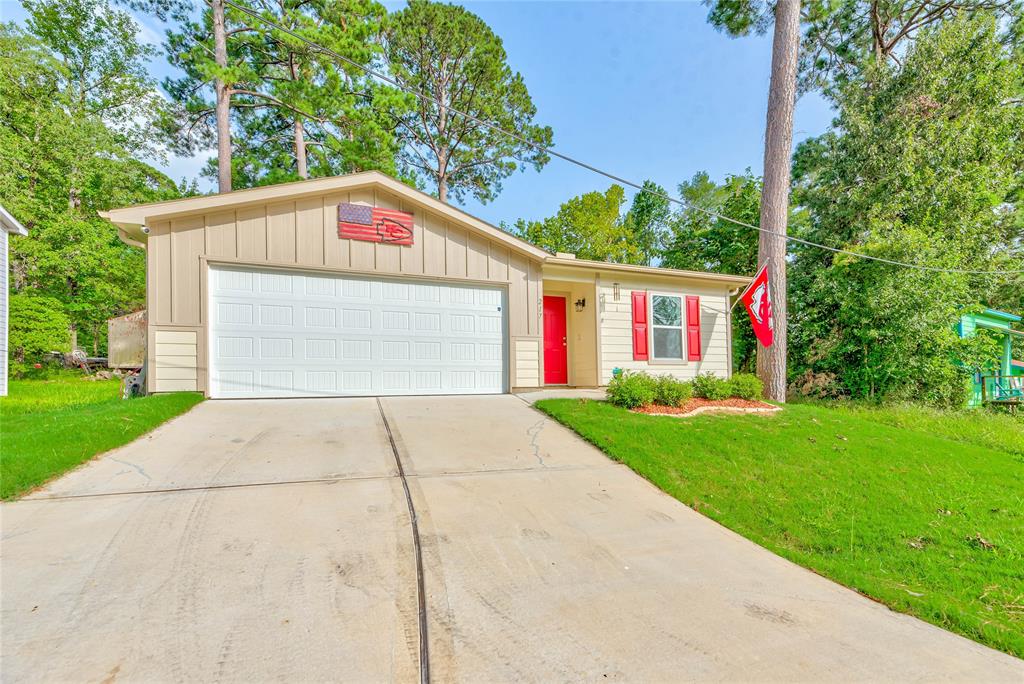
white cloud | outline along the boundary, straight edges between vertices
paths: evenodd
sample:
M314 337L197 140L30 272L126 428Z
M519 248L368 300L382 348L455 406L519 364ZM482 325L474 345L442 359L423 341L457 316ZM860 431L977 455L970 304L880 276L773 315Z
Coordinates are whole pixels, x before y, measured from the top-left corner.
M141 42L158 47L162 44L164 37L162 32L152 27L148 22L144 16L140 16L138 13L132 12L132 16L138 27L138 31L137 35Z

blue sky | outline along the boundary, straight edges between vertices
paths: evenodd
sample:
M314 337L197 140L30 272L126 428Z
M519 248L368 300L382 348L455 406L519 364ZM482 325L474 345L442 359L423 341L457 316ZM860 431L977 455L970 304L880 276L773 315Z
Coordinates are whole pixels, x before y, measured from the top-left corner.
M707 8L698 2L488 2L462 3L485 20L503 40L512 68L521 72L537 107L537 121L553 127L556 150L633 180L652 179L674 193L678 183L705 169L715 179L750 168L760 174L771 48L770 36L732 39L717 32L706 23ZM585 192L606 189L612 182L555 158L540 173L530 170L509 177L499 198L485 206L468 199L464 209L492 223L523 218L538 219L553 214L564 200ZM811 94L798 101L794 128L796 141L825 131L833 115L821 97ZM173 159L161 167L176 179L196 177L208 154L192 159ZM135 14L142 25L140 39L161 41L163 28L155 19ZM0 0L0 20L21 22L25 12L15 0ZM158 80L172 72L161 58L151 65ZM390 11L402 7L404 2L385 2ZM212 189L209 180L200 180L202 190Z

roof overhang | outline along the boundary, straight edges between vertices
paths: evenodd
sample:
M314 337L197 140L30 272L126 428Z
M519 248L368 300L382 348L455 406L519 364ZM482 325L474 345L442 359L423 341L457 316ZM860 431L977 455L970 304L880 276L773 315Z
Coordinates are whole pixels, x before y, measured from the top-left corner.
M28 236L28 230L18 221L0 204L0 226L5 232L24 236Z
M313 179L253 188L225 193L186 198L109 210L99 214L119 227L121 239L132 244L141 244L146 242L146 226L150 223L217 211L236 209L263 204L368 187L376 187L398 196L414 205L449 218L457 223L470 228L533 258L543 260L549 253L463 211L377 171L371 171L347 175Z
M622 276L633 275L678 278L717 283L730 288L744 287L752 281L751 277L727 274L694 271L647 266L621 264L555 256L549 256L544 261L545 267L551 266L557 269L578 270L607 273L611 276L618 274Z
M1011 313L993 309L985 309L982 314L986 316L991 317L1010 322L1021 322L1022 317Z

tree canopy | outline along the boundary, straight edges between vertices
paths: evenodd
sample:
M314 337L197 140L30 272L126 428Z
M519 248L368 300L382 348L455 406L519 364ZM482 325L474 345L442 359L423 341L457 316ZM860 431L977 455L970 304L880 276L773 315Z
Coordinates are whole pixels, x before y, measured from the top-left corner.
M99 209L178 196L181 190L170 179L139 159L154 155L149 132L160 112L154 111L155 91L143 64L149 53L137 45L137 29L129 16L96 0L72 0L65 2L27 2L29 33L4 24L0 31L0 200L29 230L29 235L11 240L11 290L47 296L61 304L81 345L98 354L105 350L106 318L145 306L145 261L143 252L119 241L115 227L97 215ZM103 31L104 40L95 39L95 31Z
M519 220L511 227L505 226L510 232L551 252L566 252L575 254L578 258L623 263L638 263L641 257L640 247L635 239L635 233L627 226L620 213L625 200L625 191L620 185L613 185L605 192L589 192L566 201L554 216L538 221Z
M1020 16L1020 0L949 0L942 2L927 0L854 0L838 2L831 0L803 0L801 7L802 42L800 52L800 79L802 91L822 90L829 95L839 85L863 72L869 64L899 66L908 47L922 31L961 15L989 14L1011 23ZM766 33L773 22L775 7L774 0L704 0L709 7L708 21L715 27L733 36Z
M387 17L384 48L391 73L404 85L433 99L417 101L413 110L401 117L398 131L404 142L398 159L404 170L433 186L442 201L472 196L482 202L491 201L501 190L501 181L517 170L530 166L538 170L548 162L548 154L452 111L457 110L504 129L514 131L534 145L550 147L553 139L552 128L534 124L536 110L522 76L511 69L501 39L478 17L462 7L426 0L410 0L407 7Z
M800 145L795 162L797 198L810 219L802 237L861 253L937 268L972 270L1021 269L1024 265L1024 234L1015 197L1019 191L1024 160L1024 108L1011 103L1021 95L1021 65L999 39L995 16L962 17L925 31L904 57L903 66L875 65L837 91L840 114L831 132ZM896 396L944 401L963 386L949 362L961 344L952 327L963 307L982 301L991 306L1020 307L1024 281L1018 276L1006 290L1007 278L914 270L799 246L794 248L793 324L798 356L807 367L834 374L843 390L859 396Z
M376 83L357 67L348 65L294 37L233 8L226 7L228 67L215 64L212 10L207 6L197 19L180 15L178 28L169 32L166 45L169 62L183 71L183 77L165 79L164 86L180 110L171 127L172 141L178 150L190 153L211 145L215 132L214 78L222 78L227 84L231 115L233 186L238 188L374 169L394 174L398 142L395 136L396 119L409 108L410 99L393 88ZM358 64L374 65L381 55L380 35L386 10L374 0L290 0L279 2L261 0L244 3L261 17ZM204 172L208 177L217 177L217 162L213 159Z

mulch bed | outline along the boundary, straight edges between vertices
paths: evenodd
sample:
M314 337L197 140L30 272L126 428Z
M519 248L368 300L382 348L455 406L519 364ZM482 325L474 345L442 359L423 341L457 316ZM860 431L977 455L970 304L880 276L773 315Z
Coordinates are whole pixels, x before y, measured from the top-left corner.
M700 398L690 398L682 406L674 407L659 405L650 405L634 409L635 412L653 415L685 415L697 412L701 413L719 408L724 411L737 410L745 412L777 411L779 407L760 401L732 398L721 400L711 400Z

